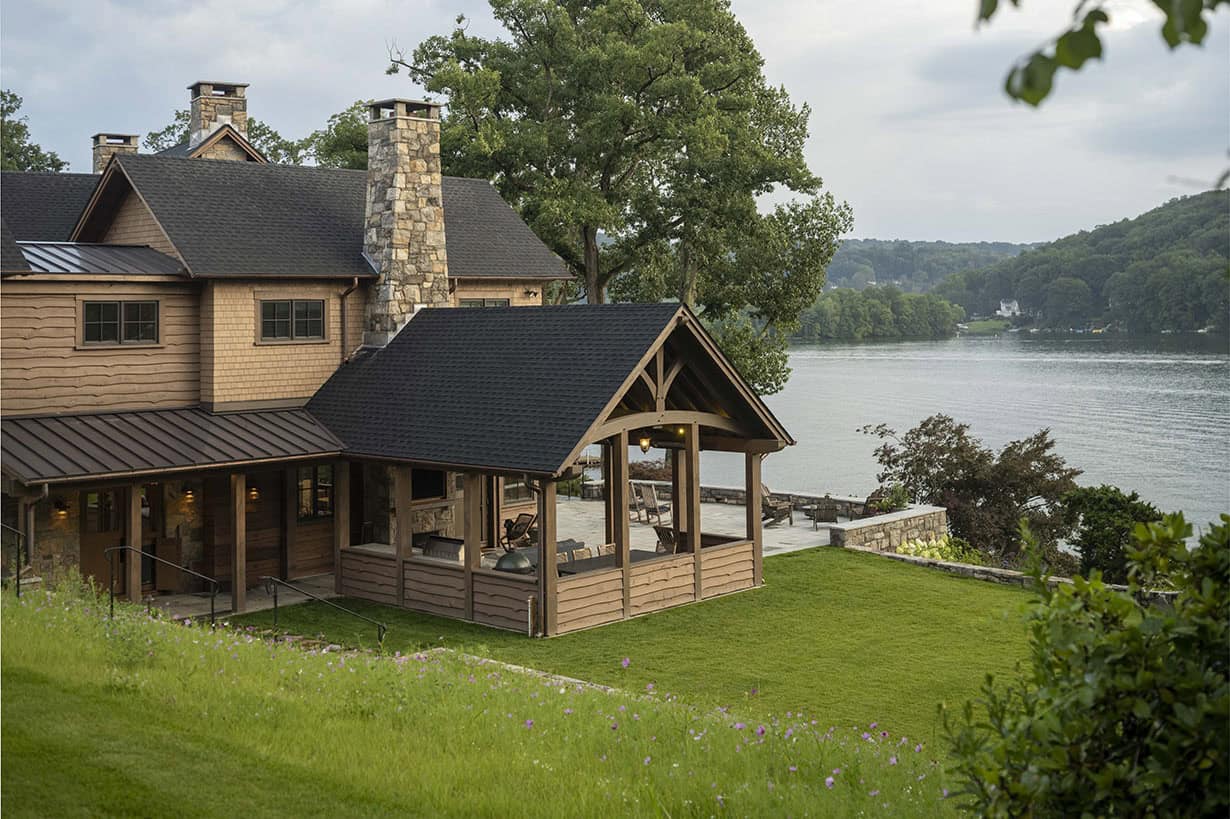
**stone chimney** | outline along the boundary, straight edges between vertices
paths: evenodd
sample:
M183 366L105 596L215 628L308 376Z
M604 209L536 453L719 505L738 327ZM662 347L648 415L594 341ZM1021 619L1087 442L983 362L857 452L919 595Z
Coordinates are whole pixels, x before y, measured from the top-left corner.
M248 85L244 83L231 83L207 81L198 81L189 86L191 100L190 105L189 146L193 149L224 124L228 124L246 139L247 135L247 115L245 91Z
M138 136L126 134L98 133L92 136L93 173L100 174L105 168L111 157L116 154L136 154L138 150Z
M435 103L395 99L371 103L369 107L367 191L364 252L380 276L367 301L363 343L382 347L405 325L418 307L452 306L448 288L440 152L440 106Z

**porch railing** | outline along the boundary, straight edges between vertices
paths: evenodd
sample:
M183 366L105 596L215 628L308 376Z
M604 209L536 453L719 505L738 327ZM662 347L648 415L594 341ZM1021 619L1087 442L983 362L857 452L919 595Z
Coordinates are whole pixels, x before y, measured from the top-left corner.
M105 549L104 554L108 561L110 573L109 590L109 615L114 618L115 581L116 559L113 553L128 552L153 560L160 564L174 568L185 574L210 583L210 620L211 626L216 624L216 599L221 583L216 579L194 571L171 561L161 558L137 548L122 545Z
M25 549L25 534L20 530L5 524L0 524L0 535L12 540L15 552L14 561L14 583L16 595L19 599L21 593L21 578L25 563L23 556Z
M272 595L274 603L273 608L273 624L276 628L278 624L279 603L278 588L284 587L345 613L376 626L378 637L378 645L383 646L387 628L385 624L346 608L330 600L315 594L301 587L292 584L282 579L270 576L264 576L260 579L265 584L266 592Z

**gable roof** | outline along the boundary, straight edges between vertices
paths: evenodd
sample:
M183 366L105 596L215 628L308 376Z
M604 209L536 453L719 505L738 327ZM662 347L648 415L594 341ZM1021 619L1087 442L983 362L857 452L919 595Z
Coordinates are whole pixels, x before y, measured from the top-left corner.
M44 173L8 171L0 173L0 215L16 241L29 240L64 241L69 240L78 219L91 197L99 178L93 174L65 173Z
M365 171L142 155L117 155L107 169L95 200L82 216L73 237L79 240L97 241L105 229L103 212L96 204L110 195L115 202L119 196L106 190L130 184L147 204L194 277L375 277L375 272L363 255L366 184ZM563 264L536 236L487 181L444 177L442 187L449 274L452 278L501 276L539 279L572 278Z
M228 123L224 123L212 132L209 136L193 147L186 141L157 152L156 155L174 157L198 158L207 150L225 138L230 140L234 143L249 157L249 161L264 163L269 162L263 153Z
M343 441L348 454L501 472L559 475L644 362L685 322L697 323L688 309L676 304L608 304L476 309L441 308L421 310L384 349L365 351L338 370L307 404L307 409ZM792 443L755 396L741 408L744 415L771 419L763 435Z

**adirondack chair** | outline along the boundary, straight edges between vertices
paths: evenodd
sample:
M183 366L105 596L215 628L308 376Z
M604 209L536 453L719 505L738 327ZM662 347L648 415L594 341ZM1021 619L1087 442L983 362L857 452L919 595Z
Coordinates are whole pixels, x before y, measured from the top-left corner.
M818 527L818 523L833 523L838 521L838 509L837 504L828 494L812 506L806 507L808 518L809 516Z
M520 513L515 520L507 519L503 522L505 531L499 540L500 544L505 550L510 552L515 549L531 545L530 530L536 521L536 514L526 513Z
M640 498L641 504L644 509L647 523L652 523L655 517L658 524L662 524L662 513L670 514L671 508L670 503L661 501L657 499L655 488L649 484L638 484L636 488Z
M656 547L656 551L661 554L675 554L678 550L678 544L675 531L671 526L661 525L654 525L654 529L658 539Z
M766 485L761 484L762 498L762 518L766 526L775 525L786 519L793 526L793 504L788 500L776 500L772 497L772 493Z
M642 522L643 505L637 489L639 485L630 481L629 483L628 504L628 511L630 515L634 513L638 522Z

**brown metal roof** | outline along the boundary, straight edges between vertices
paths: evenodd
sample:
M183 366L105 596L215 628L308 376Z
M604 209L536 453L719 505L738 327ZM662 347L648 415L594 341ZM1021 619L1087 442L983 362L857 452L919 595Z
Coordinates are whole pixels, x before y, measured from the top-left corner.
M4 418L0 428L0 469L25 485L91 478L118 477L278 460L339 454L343 444L304 409L268 410L214 414L200 408L48 416L21 416Z
M38 242L22 241L17 243L30 272L55 274L86 273L137 275L187 276L183 266L174 258L145 246L125 245L105 245L65 242Z

